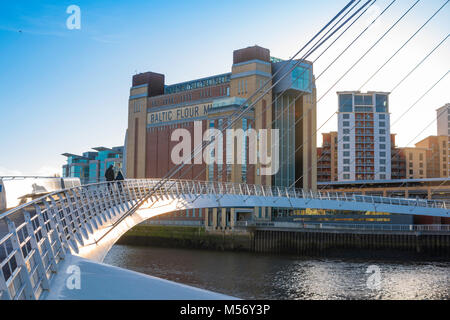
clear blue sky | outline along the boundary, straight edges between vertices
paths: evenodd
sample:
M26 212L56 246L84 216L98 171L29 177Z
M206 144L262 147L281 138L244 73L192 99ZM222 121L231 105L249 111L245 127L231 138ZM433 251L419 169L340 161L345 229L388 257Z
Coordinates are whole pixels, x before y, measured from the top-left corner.
M42 174L61 173L61 166L65 160L61 152L80 153L96 146L110 147L123 144L127 122L127 103L132 75L136 72L154 71L164 73L168 84L230 71L233 50L256 44L270 49L273 56L289 58L348 1L310 0L186 1L47 1L16 0L0 2L0 174ZM370 72L374 70L445 1L441 0L422 0L399 27L366 59L322 100L318 107L318 127L336 110L336 90L356 90ZM450 3L397 58L363 90L389 90L401 77L450 31ZM450 45L448 40L430 60L391 97L391 113L394 120L449 68ZM399 145L406 146L425 123L435 118L435 109L450 101L450 75L391 131L398 134ZM409 0L397 0L385 18L316 83L320 96L378 36L415 1ZM67 30L66 25L66 7L76 3L81 9L81 30ZM351 39L347 37L314 65L317 75ZM332 119L320 132L336 130L336 120ZM378 0L376 5L382 10L390 1ZM354 26L353 37L363 26L366 20ZM421 137L436 133L434 124Z

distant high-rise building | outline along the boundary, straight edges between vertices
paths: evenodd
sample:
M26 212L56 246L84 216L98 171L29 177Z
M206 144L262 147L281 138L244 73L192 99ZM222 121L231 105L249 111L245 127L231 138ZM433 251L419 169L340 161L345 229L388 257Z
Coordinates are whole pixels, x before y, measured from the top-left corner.
M92 148L95 152L91 151L85 152L80 156L75 154L67 153L61 154L67 157L67 163L63 167L63 177L75 177L80 178L81 183L83 184L100 182L105 180L104 174L107 168L112 164L116 173L122 169L124 148L123 146L110 148L100 147Z
M450 103L448 103L436 110L437 116L437 135L440 136L444 136L442 135L449 136L450 134Z
M338 181L354 180L391 179L391 147L390 126L389 103L388 101L389 93L385 92L372 92L362 93L358 91L338 92Z

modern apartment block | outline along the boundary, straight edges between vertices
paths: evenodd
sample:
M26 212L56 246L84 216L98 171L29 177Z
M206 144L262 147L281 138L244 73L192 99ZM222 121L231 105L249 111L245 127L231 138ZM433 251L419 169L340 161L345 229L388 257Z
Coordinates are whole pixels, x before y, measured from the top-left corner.
M323 140L322 147L317 148L317 182L337 181L338 177L337 168L338 157L337 144L338 139L337 136L337 132L333 131L335 132L323 133L322 136Z
M81 183L84 184L101 182L105 180L104 174L107 168L112 164L116 173L122 169L124 146L119 146L111 148L100 147L92 148L96 152L92 151L84 152L81 156L75 154L67 153L61 154L67 158L67 163L63 167L63 177L73 177L80 178Z
M303 60L294 68L295 61L289 62L271 57L268 49L257 46L234 50L231 72L220 74L198 79L167 85L164 74L149 72L133 75L128 106L128 125L126 147L127 178L161 178L178 165L172 161L171 152L178 142L171 139L173 132L178 129L185 129L193 137L191 143L192 148L202 143L202 136L196 138L196 124L204 132L208 129L223 129L233 124L232 128L246 130L279 129L279 139L275 142L279 148L279 152L275 158L279 158L279 170L273 175L262 174L262 166L259 160L256 164L249 163L250 141L246 139L235 147L240 148L245 158L241 164L229 163L232 155L231 144L233 137L223 136L223 150L212 157L223 157L222 163L205 164L204 160L189 166L189 170L178 171L174 178L286 186L294 184L298 187L316 189L316 140L310 138L316 130L316 95L312 63ZM204 216L206 225L224 229L229 227L242 218L246 220L250 210L218 209L211 210L203 209L188 213L190 218L199 218ZM234 121L240 107L256 90L267 91L259 100L251 99L253 105L239 121ZM254 208L255 217L263 219L270 218L269 208ZM272 74L277 85L270 89ZM284 78L284 70L291 71ZM261 139L258 133L257 139Z
M338 181L344 181L386 179L391 179L391 147L390 126L389 103L389 93L385 92L372 92L362 93L358 91L347 91L338 93Z

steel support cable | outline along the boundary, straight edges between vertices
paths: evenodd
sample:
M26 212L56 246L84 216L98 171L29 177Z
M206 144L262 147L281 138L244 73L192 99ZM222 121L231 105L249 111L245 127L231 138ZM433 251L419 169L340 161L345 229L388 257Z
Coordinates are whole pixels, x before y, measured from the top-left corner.
M321 29L317 34L292 57L289 61L290 62L302 51L332 23L339 16L356 0L352 0L336 15L332 19L332 20L328 22L326 26ZM173 168L165 175L161 181L161 185L168 179L178 172L178 171L182 169L186 163L187 157L180 165ZM203 141L201 145L195 147L190 156L189 160L192 160L198 153L198 149L202 150L212 141L208 141L206 145ZM245 107L243 112L238 116L241 117L246 113L246 110L250 109L257 102L264 97L267 93L276 83L272 87L267 89L261 96L260 99L255 102L251 105ZM247 104L247 102L251 100L260 90L256 90L240 107L241 108ZM264 85L263 87L269 83L275 77L277 73L275 73ZM230 123L229 127L232 127L233 123ZM303 60L301 59L297 64L298 64Z
M317 57L316 58L312 63L314 64L336 41L357 21L358 21L361 16L377 1L375 0L370 4L370 6L365 9L343 32ZM306 93L301 91L287 107L289 108L301 97ZM311 106L309 106L307 111L303 113L301 117L296 120L293 126L294 126L305 117L303 116L308 113L312 108L312 104ZM296 79L291 82L293 83L299 79L306 72L306 68ZM277 102L278 98L282 96L284 92L281 94L277 95L276 99L271 103L274 104ZM271 124L273 125L276 120L281 116L280 112L275 119L273 119ZM386 10L384 10L369 26L373 24ZM315 80L317 81L320 77L320 74ZM338 60L336 59L335 59L332 64L336 61ZM281 139L281 141L284 137L284 135ZM394 0L395 3L396 0ZM263 112L265 111L264 109ZM286 132L285 135L287 134Z
M411 41L428 23L446 6L450 0L447 0L423 25L410 36L407 41L405 41L401 47L388 59L370 76L368 80L363 83L359 88L358 91L359 91L371 80L372 80L375 75L385 66Z
M333 86L328 89L317 102L319 102L325 95L329 93L332 88L338 83L339 83L346 74L355 67L357 63L358 63L386 36L412 9L420 0L417 0L413 5L409 7L407 11L379 38L352 66L333 84ZM299 180L303 178L304 174L296 180L291 186L295 185ZM329 121L336 112L324 123L324 124ZM301 148L304 144L301 145L295 152ZM312 169L311 165L310 168L306 171L308 172ZM315 136L317 133L317 129L316 132L311 136ZM389 5L389 6L392 5L392 1Z
M322 53L312 61L312 65L313 64L343 35L353 24L359 20L359 18L378 0L374 0L349 26L335 39L333 41L329 46L322 51ZM302 91L295 97L293 101L289 103L288 108L289 108L302 96L306 94L306 93ZM295 83L298 80L303 76L307 69L304 69L300 75L291 82L291 84ZM284 92L281 94L277 95L275 99L272 103L273 106L278 100L278 98L282 96ZM273 125L276 120L278 120L281 115L281 113L280 112L274 120L273 118L271 125ZM300 121L304 118L304 112L301 117L295 121L294 126ZM312 109L311 105L306 112L307 113ZM268 107L266 106L265 110L261 111L264 112ZM316 81L320 78L319 77L315 79Z
M390 92L394 92L411 74L425 61L430 57L432 53L433 53L447 40L450 35L449 33L445 38L438 43L424 58L414 66L414 68L409 71L393 88ZM404 114L402 114L391 126L397 122ZM322 189L323 189L329 185L329 184L321 188ZM356 125L351 128L352 130L357 125L355 124ZM342 138L338 141L338 142L342 141ZM414 107L414 105L410 107L410 108ZM405 113L409 111L409 109L405 112ZM337 113L335 111L335 113L333 115ZM317 160L320 161L321 159Z
M348 27L329 45L313 62L313 63L317 61L339 38L362 16L376 1L377 0L370 0L365 3L361 8L360 7L356 13L349 18L346 22L352 18L368 4L370 3L369 7L366 8ZM302 92L295 97L294 101L290 102L288 107L289 107L298 100L301 96L305 94L306 93ZM291 81L291 84L295 83L306 71L306 69L304 69L302 73L295 79ZM278 95L272 103L273 104L277 103L278 98L282 96L285 91L286 93L287 89L285 89L282 93ZM272 126L277 119L282 115L280 113L275 119L273 119L271 124ZM194 180L198 178L206 169L205 167L194 179ZM302 117L296 121L294 125L298 123L303 117L303 114ZM263 112L267 110L267 105L266 107L259 115ZM308 110L309 111L312 107L311 105ZM371 4L370 1L374 1Z
M423 94L399 117L396 122L402 118L405 115L419 102L437 85L447 76L450 71L450 70L446 70L448 71L437 81ZM405 146L407 146L411 143L425 130L435 121L437 121L437 117L429 124L417 135ZM360 189L366 185L366 183L363 184L363 185L358 188ZM395 156L399 154L400 150L393 155ZM374 176L376 173L380 173L379 171L377 172L374 171ZM391 129L392 128L395 123L391 125ZM392 159L392 154L391 157Z
M288 59L288 64L316 38L346 10L349 6L355 2L355 0L352 0L321 29L313 38L289 60ZM166 174L164 178L159 181L152 189L146 198L147 199L154 194L156 190L166 183L167 180L169 179L184 167L185 161L182 164L172 169ZM246 100L241 106L245 106L247 102L255 96L259 90L254 92L251 97ZM252 107L252 105L245 107L244 111L238 116L241 117L248 109ZM275 83L272 87L266 90L261 96L261 98L265 96L270 89L278 83ZM273 79L276 73L264 84L263 88ZM304 60L300 59L294 66L294 68ZM191 153L191 157L190 160L194 158L196 154ZM202 142L201 151L204 147ZM257 101L252 104L254 105ZM232 125L230 123L230 128ZM208 142L211 143L212 141Z
M412 106L416 105L419 101L423 99L435 86L445 78L450 71L449 69L440 79L436 82L418 99L414 102ZM329 185L331 182L321 188L321 190L324 189L329 186ZM400 150L392 156L391 154L391 158L397 155L400 153ZM412 139L407 145L417 138L418 135ZM419 135L427 128L428 128L430 124L426 126L425 129L420 132ZM358 188L361 189L365 184ZM408 110L409 110L412 108L410 107ZM352 161L351 165L353 163Z
M374 20L367 26L363 30L344 50L337 56L334 61L324 69L319 75L320 76L330 68L332 64L340 58L356 41L378 20L379 16L380 17L397 1L395 0L393 0Z
M428 89L425 93L408 108L406 112L404 112L400 118L398 120L402 117L409 111L429 93L436 85L446 77L449 72L448 70L443 76ZM321 191L322 190L329 186L331 182L331 180L329 183L321 187ZM349 165L353 164L356 159L356 158L349 164ZM360 189L365 185L364 183L363 185L358 188ZM398 151L394 156L398 155L399 153ZM342 137L341 139L337 142L341 142L342 141ZM374 174L378 173L380 172L374 172ZM350 130L354 128L356 125L354 127L350 129ZM391 154L391 158L393 157ZM392 90L391 93L393 92ZM392 124L391 127L393 126Z
M396 0L394 0L366 27L362 32L361 32L355 40L350 43L338 57L342 56L342 55L350 46L354 44L356 40L360 38L383 14L387 11ZM329 47L337 41L355 22L376 2L376 0L371 3L369 7L358 16L356 20L343 31L325 50L314 60L314 62L327 51ZM320 77L331 65L337 61L337 58L316 78L317 81ZM320 128L324 125L333 117L335 113L333 113L331 117L318 129L316 131L313 135L314 136ZM293 104L300 97L304 94L300 94L294 99ZM302 117L296 120L295 125L305 116L303 114ZM305 144L303 144L294 152L296 152ZM276 119L277 120L281 113L277 118L272 121L272 125ZM312 106L311 105L307 111L311 110ZM297 79L301 77L305 70ZM277 98L282 95L281 93Z
M374 48L391 30L415 7L421 0L417 0L393 25L368 49L344 74L319 98L317 102L321 101L321 99L339 83L356 65Z
M250 108L260 100L277 84L287 75L299 65L305 58L319 48L316 46L311 49L306 53L304 57L297 61L288 72L278 80L259 97L257 101L254 101L252 105L248 106L246 109ZM213 139L209 141L203 141L201 145L194 150L191 154L191 160L202 150L207 146L212 143ZM328 39L332 36L360 11L361 9L373 0L368 0L360 9L344 22L330 35L326 38ZM239 116L229 123L227 127L221 129L222 132L229 128L233 126L235 122L239 120L247 111L243 111ZM176 173L176 172L169 174L172 175ZM286 62L292 61L292 59L288 61ZM288 89L286 89L282 92L284 92ZM184 168L184 162L182 166ZM191 164L189 168L193 165ZM323 39L324 35L321 39Z

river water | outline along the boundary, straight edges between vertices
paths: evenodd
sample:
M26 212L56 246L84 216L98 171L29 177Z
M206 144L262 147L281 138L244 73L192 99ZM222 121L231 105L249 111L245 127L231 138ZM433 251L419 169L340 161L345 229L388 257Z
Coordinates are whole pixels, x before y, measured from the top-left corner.
M245 299L450 299L450 262L414 261L400 261L364 260L355 258L335 259L289 256L267 255L237 252L224 252L122 245L115 245L108 254L104 263L189 285Z

